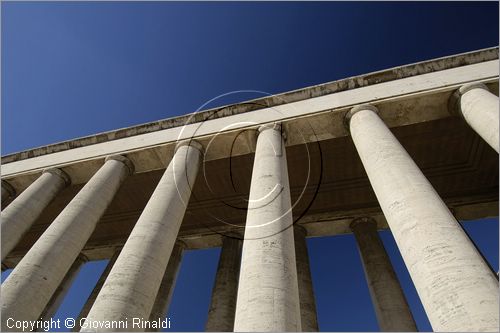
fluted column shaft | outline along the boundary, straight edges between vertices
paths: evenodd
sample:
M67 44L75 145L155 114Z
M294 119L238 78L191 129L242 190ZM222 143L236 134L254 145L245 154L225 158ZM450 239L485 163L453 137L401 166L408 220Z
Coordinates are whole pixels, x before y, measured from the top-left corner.
M293 224L290 193L285 146L280 126L264 126L259 129L252 176L242 256L234 329L236 331L301 331L298 287L293 230Z
M86 318L99 293L113 266L121 251L121 247L116 250L110 259L96 284L93 289L86 302L82 308L75 323L75 327L71 330L74 332L78 332L80 329L80 322L82 318Z
M181 241L177 241L174 246L171 254L159 289L150 315L149 320L152 321L162 320L166 317L171 301L181 263L184 250L186 247L185 243ZM160 327L151 330L153 331L161 331Z
M499 152L499 98L488 90L488 88L483 83L473 83L462 86L455 94L454 99L460 102L453 106L456 110L465 120L492 148Z
M3 180L1 182L1 199L2 209L3 209L6 202L11 198L15 196L15 189L7 182Z
M201 147L199 143L193 141L188 145L182 145L178 147L173 158L143 211L123 248L121 253L112 269L87 318L90 321L119 320L128 321L127 331L137 331L141 328L134 327L132 318L149 318L153 306L180 228L202 157ZM82 331L93 330L89 328L82 328ZM115 330L102 328L98 330Z
M84 255L80 254L74 262L65 276L61 283L56 290L42 313L40 317L44 320L50 320L56 313L63 301L72 285L80 270L83 265L88 262L88 258Z
M241 240L236 238L228 237L223 237L223 241L219 259L217 271L214 284L212 291L211 301L205 330L208 332L232 332L234 327L234 323L240 266L241 254Z
M304 227L295 224L294 227L295 253L296 251L297 271L300 303L301 323L302 332L317 332L319 329L317 319L316 305L310 269L308 252L306 238L307 233Z
M498 316L499 303L498 281L475 247L434 189L405 150L377 114L376 108L369 106L360 106L352 109L349 114L351 135L376 196L383 211L434 330L439 331L499 331Z
M80 191L51 224L19 263L1 287L2 295L2 331L8 330L6 326L6 319L11 318L18 320L37 320L47 304L94 230L97 223L110 203L125 177L131 172L130 162L121 156L116 156L108 159L105 163Z
M358 218L353 221L350 226L355 236L360 254L372 301L376 314L380 330L385 332L389 331L412 332L416 332L417 328L403 292L386 251L378 234L376 221L370 218Z
M48 169L43 172L40 177L36 180L27 188L7 207L1 213L1 259L3 260L9 254L32 225L45 208L54 198L70 181L68 176L62 171L58 169Z

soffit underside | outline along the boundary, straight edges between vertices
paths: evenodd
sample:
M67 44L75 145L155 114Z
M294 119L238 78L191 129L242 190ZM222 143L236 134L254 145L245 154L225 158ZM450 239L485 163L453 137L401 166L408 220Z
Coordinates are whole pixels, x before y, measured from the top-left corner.
M381 229L386 226L375 196L352 141L348 136L304 144L293 145L286 149L294 219L307 227L311 237L347 232L345 224L350 218L361 215L376 215ZM462 212L459 207L471 205L476 208L457 218L478 218L498 215L498 155L459 117L448 117L436 120L392 128L393 132L450 208ZM221 234L230 235L242 231L245 221L254 154L250 153L230 158L208 161L201 166L181 228L180 238L193 239L191 248L216 246ZM92 249L106 248L124 243L162 175L163 169L131 175L124 182L87 243L86 250L95 258L107 255L105 251L97 251L93 254ZM72 185L63 190L44 211L34 225L6 260L7 265L14 263L29 249L48 226L84 185Z

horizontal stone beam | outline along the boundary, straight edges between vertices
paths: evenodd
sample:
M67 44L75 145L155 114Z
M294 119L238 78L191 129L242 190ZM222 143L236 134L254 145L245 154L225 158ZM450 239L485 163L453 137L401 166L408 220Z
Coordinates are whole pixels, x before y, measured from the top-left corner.
M205 160L214 160L254 152L255 130L259 125L272 122L281 121L286 129L288 146L345 136L347 133L343 125L343 118L348 109L354 105L365 103L371 103L379 108L381 117L389 127L402 126L451 116L446 107L449 96L456 89L467 82L482 82L490 85L491 91L498 91L499 60L492 60L483 62L371 85L289 103L191 124L184 126L180 123L175 127L39 156L3 164L2 169L2 179L9 180L18 191L22 190L38 177L44 168L55 167L62 168L71 178L74 184L85 183L102 164L105 156L113 154L125 154L136 166L137 173L165 168L173 153L175 143L179 140L195 138L205 146L206 152Z
M349 225L355 217L370 216L377 222L378 229L383 230L388 228L387 223L379 207L365 207L367 208L357 209L350 211L343 211L308 215L303 217L299 222L307 231L308 237L323 237L351 233ZM469 198L465 203L463 198L456 198L455 200L447 200L448 206L458 220L463 221L473 220L498 216L498 198L479 198L477 202L470 202ZM186 244L187 248L192 250L219 247L222 243L222 235L234 235L234 228L228 227L219 227L210 229L206 228L191 230L180 233L179 238ZM109 239L101 245L87 244L82 253L91 260L102 260L111 258L116 248L123 246L126 240L126 236L122 239ZM12 252L3 262L6 268L13 268L24 257L24 252Z

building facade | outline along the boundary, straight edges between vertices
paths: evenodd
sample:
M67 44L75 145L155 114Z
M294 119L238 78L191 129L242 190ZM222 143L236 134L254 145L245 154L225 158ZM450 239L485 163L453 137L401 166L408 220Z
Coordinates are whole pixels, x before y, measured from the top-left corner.
M210 331L318 331L318 326L306 239L354 232L379 325L382 331L416 331L416 325L377 230L390 228L434 331L499 331L498 278L456 220L474 220L498 215L498 154L499 148L498 47L390 69L281 94L42 147L2 157L2 269L14 268L2 286L2 330L22 330L11 325L13 321L33 321L52 317L83 263L92 260L111 259L83 308L75 330L90 331L133 330L133 318L147 318L151 323L165 317L184 250L222 246L206 329ZM127 328L92 326L92 322L128 322ZM150 330L155 327L140 327L136 330Z

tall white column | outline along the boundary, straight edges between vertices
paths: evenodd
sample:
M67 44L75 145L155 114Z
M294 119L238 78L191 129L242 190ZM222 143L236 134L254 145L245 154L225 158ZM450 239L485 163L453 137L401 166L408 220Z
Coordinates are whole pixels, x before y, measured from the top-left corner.
M232 332L234 327L234 323L240 266L241 254L241 240L236 238L228 237L224 236L217 269L214 285L212 290L211 303L209 309L205 331L210 332Z
M116 249L98 280L87 300L81 310L75 323L75 327L71 330L74 332L80 331L80 323L82 318L86 318L99 293L113 266L121 251L121 247Z
M257 142L251 184L248 209L242 255L235 320L234 331L301 331L297 273L295 255L291 201L285 147L280 125L260 126Z
M87 318L88 321L123 320L128 322L127 332L141 330L133 327L132 318L149 318L154 303L180 228L196 177L202 157L202 146L193 140L189 144L185 143L179 145L173 158L138 220L119 256L93 306ZM98 331L114 331L117 329L107 329L103 328ZM82 331L94 331L89 328L82 328Z
M356 239L369 289L379 325L380 331L386 332L390 331L409 332L416 332L417 328L405 297L389 258L386 252L377 230L377 224L375 220L363 217L355 219L350 225Z
M129 160L121 156L113 156L106 159L104 164L51 224L24 257L1 286L2 320L2 330L7 331L6 321L9 317L18 320L37 320L76 258L80 253L94 230L97 223L105 211L126 176L133 171L133 167Z
M10 198L15 197L16 192L14 188L6 181L2 180L1 183L1 200L2 208L3 208L5 204Z
M375 107L368 105L362 105L352 109L347 117L352 138L377 198L386 218L434 330L439 331L499 331L499 302L498 281L480 254L434 189L405 150L380 118Z
M297 266L297 271L299 292L301 319L301 324L302 332L317 332L319 329L317 319L316 305L310 269L308 252L306 239L307 233L305 228L295 223L294 228L295 247Z
M177 240L174 246L168 262L168 264L155 300L149 319L151 321L163 320L166 316L170 305L177 278L179 272L183 254L186 247L185 243L179 240ZM160 327L155 328L149 331L161 331Z
M55 315L66 296L81 268L87 261L88 263L88 259L85 255L81 254L76 258L73 264L56 290L45 308L40 316L44 320L50 320ZM42 332L42 329L38 330Z
M30 228L45 208L63 188L70 183L69 177L61 169L48 169L43 171L42 175L19 195L13 202L1 212L1 259L3 260L14 248L23 236Z
M488 90L488 88L483 83L472 83L461 86L453 95L450 101L451 113L457 113L462 116L469 125L494 149L499 153L499 98Z

